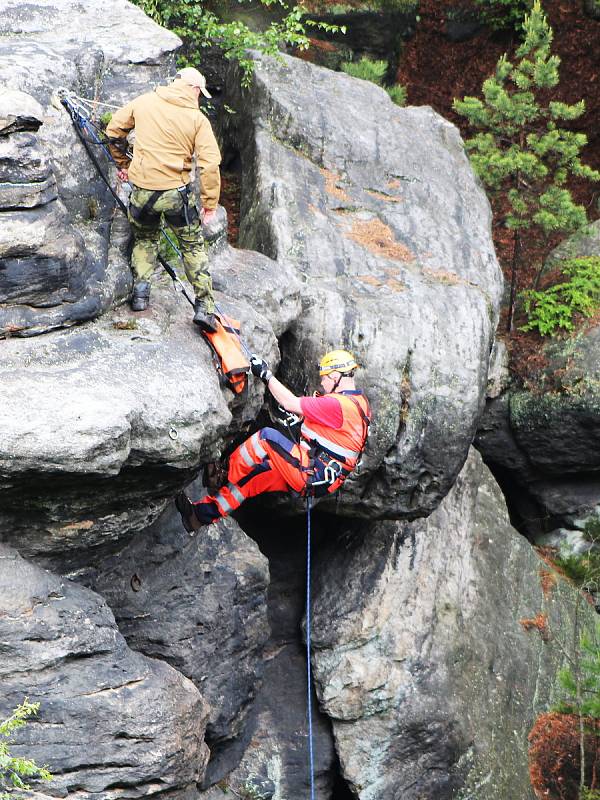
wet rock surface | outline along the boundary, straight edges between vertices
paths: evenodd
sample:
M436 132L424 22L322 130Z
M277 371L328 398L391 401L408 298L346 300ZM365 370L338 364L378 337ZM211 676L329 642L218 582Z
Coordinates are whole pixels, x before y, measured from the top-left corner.
M382 90L369 83L287 58L283 64L260 59L250 92L231 101L239 112L228 119L227 135L236 140L244 168L240 244L293 263L303 281L303 314L285 338L281 376L299 391L314 377L305 371L326 349L343 343L367 368L361 377L376 414L361 479L347 483L337 511L379 517L414 517L429 513L448 490L464 461L481 409L502 281L491 242L489 206L470 169L456 128L427 108L398 109Z
M161 796L181 799L190 797L209 757L203 737L208 707L193 684L166 663L147 658L129 649L117 627L110 609L99 595L28 563L10 548L0 545L0 636L2 640L0 717L5 718L25 695L41 704L40 713L15 737L14 752L52 766L52 796L76 796L85 800L100 796L109 800Z
M503 497L479 455L473 452L449 495L427 520L414 522L349 523L348 530L321 555L315 595L313 634L315 675L321 707L331 718L343 775L359 800L398 796L408 800L425 797L452 798L459 789L474 791L477 798L532 797L524 754L531 723L547 701L563 656L553 637L561 639L570 628L577 605L589 625L593 625L593 612L574 590L560 585L519 534L510 526ZM538 614L543 615L539 628L532 624Z

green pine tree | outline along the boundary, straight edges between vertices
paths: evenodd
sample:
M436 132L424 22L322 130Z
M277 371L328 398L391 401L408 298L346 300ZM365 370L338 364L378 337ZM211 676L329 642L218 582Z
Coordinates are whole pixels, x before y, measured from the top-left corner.
M569 233L581 227L587 220L584 207L575 203L566 183L572 175L596 181L600 180L600 173L581 163L580 152L587 142L585 134L558 127L560 121L573 122L585 112L584 100L571 105L554 100L544 104L540 98L558 85L560 59L551 53L553 33L541 6L540 0L535 0L530 14L525 17L523 28L524 39L516 52L516 63L512 64L505 53L498 61L494 75L485 80L482 87L483 99L468 97L454 101L454 109L468 120L476 135L465 142L474 169L493 195L500 194L508 199L509 211L505 219L505 225L513 231L514 239L508 324L508 329L512 330L519 269L521 265L523 231L535 228L547 234L556 232Z

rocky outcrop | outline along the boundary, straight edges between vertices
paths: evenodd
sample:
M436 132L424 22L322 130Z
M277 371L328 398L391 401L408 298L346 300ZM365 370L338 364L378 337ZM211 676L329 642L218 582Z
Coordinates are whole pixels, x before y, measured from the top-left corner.
M283 63L259 59L252 88L232 101L239 112L229 118L227 134L240 148L244 171L240 243L293 264L303 280L303 314L283 341L282 379L300 390L314 378L310 367L326 348L341 344L354 351L366 370L361 376L376 415L361 477L348 482L336 508L342 513L401 518L429 514L447 492L464 462L483 403L488 364L502 282L490 237L490 213L486 198L472 175L457 129L427 108L398 109L383 91L372 84L287 58Z
M566 239L560 244L550 253L544 266L546 272L547 271L558 265L560 261L571 258L575 258L593 256L600 256L600 219L587 225L571 236Z
M42 704L39 722L29 727L34 756L59 776L52 792L112 798L159 795L188 800L269 785L275 797L298 797L307 791L305 655L300 637L304 584L303 519L281 516L262 500L242 507L238 523L255 536L272 567L234 521L226 521L188 538L171 504L173 494L262 418L264 387L254 380L244 405L218 383L208 348L191 323L189 306L156 275L150 311L137 315L112 305L127 293L129 275L123 251L127 233L78 145L65 112L48 104L56 83L118 103L166 73L176 41L124 3L86 4L81 22L93 44L83 49L64 21L74 8L70 0L39 0L25 18L12 1L2 22L12 46L12 68L0 43L0 74L21 100L18 110L0 105L0 167L11 184L2 229L22 270L0 269L0 322L25 335L66 325L41 337L8 337L0 351L0 540L20 550L10 555L7 606L11 658L0 660L11 705L25 689ZM489 206L468 165L457 130L429 109L399 109L375 86L286 58L283 63L262 59L249 92L226 99L238 108L223 130L243 163L242 251L227 246L222 221L208 233L218 305L241 321L244 338L298 393L315 379L314 364L324 350L341 344L355 351L364 368L359 377L374 406L375 419L363 469L334 503L321 503L314 516L317 565L314 659L321 712L315 714L317 797L331 800L339 767L356 798L450 796L453 791L482 784L481 798L526 797L524 735L557 665L544 623L527 634L518 623L546 614L554 632L560 592L546 599L538 588L538 563L508 524L497 488L474 455L462 471L485 397L502 281L491 243ZM115 25L137 31L127 40L115 34ZM213 754L206 768L205 732Z
M574 590L562 585L510 525L502 495L479 455L473 452L448 497L427 520L414 522L348 523L347 531L319 556L313 627L315 676L322 709L331 717L342 773L359 800L401 796L405 800L427 797L452 798L460 789L481 800L509 797L532 798L527 771L527 734L537 713L546 706L563 655L556 641L566 642L576 605L591 627L593 612Z
M284 528L276 519L266 519L245 509L240 521L252 534L269 560L270 580L268 595L268 610L270 635L264 651L264 676L262 684L258 689L242 736L227 748L212 751L201 800L226 800L250 791L253 786L268 790L264 798L288 798L309 796L309 753L307 719L307 687L305 647L300 638L300 628L305 606L305 541L304 519L289 520ZM329 720L318 711L317 702L313 692L313 718L315 785L316 800L331 799L337 768L337 762Z
M49 103L58 87L65 87L88 98L114 104L148 86L149 81L158 82L173 66L173 52L181 43L175 35L160 28L134 6L122 0L107 4L94 0L83 5L67 0L47 0L27 5L11 0L3 5L0 33L0 185L0 337L37 334L94 318L127 296L131 284L126 261L115 253L109 258L108 240L114 203L93 167L64 110ZM135 30L136 36L122 36L126 29ZM85 30L87 46L81 43L81 30ZM131 64L144 64L134 70Z
M192 538L183 530L179 515L172 504L155 523L136 537L127 547L91 568L78 573L77 577L104 597L114 613L120 631L134 650L165 661L194 682L210 705L207 734L213 758L226 742L240 735L252 700L261 682L263 671L263 649L269 635L265 596L270 577L267 560L233 520L228 519ZM199 487L194 487L191 492L199 495Z
M93 326L49 334L43 340L14 338L4 343L0 360L3 390L0 427L3 433L0 442L0 538L17 545L22 553L39 557L63 571L83 566L154 521L170 497L190 479L200 464L218 457L224 443L254 420L262 404L263 386L252 380L246 402L240 405L229 390L220 388L209 349L194 325L186 302L169 288L154 287L152 309L134 318L126 307L106 316ZM296 281L285 269L256 254L243 281L237 281L245 256L224 252L227 261L222 286L231 285L257 299L256 306L217 294L220 305L242 322L244 335L251 348L264 353L276 364L279 350L267 316L259 315L258 287L249 288L258 274L274 288L266 303L269 316L279 330L287 325L286 316L297 309Z
M19 91L5 91L0 96L0 118L3 122L0 143L0 335L32 334L97 316L112 294L100 284L105 275L106 248L86 249L85 240L74 224L58 195L57 182L49 151L39 134L45 116L42 107L31 96ZM118 293L124 294L127 281L112 286Z
M185 800L203 774L209 752L202 738L209 710L194 685L170 666L131 651L127 646L105 601L97 594L28 563L8 547L0 546L0 637L2 641L0 718L4 718L26 695L40 703L39 715L16 737L13 752L52 766L52 796L76 796L84 800L100 796L109 800L159 796Z
M594 540L600 541L600 369L600 327L592 319L570 335L550 338L540 346L538 364L526 387L513 387L489 401L476 438L477 446L505 488L514 517L527 535L541 544L558 545L564 540L579 549L589 547ZM593 223L565 241L551 253L545 268L548 272L559 267L562 260L579 257L600 257L599 224Z

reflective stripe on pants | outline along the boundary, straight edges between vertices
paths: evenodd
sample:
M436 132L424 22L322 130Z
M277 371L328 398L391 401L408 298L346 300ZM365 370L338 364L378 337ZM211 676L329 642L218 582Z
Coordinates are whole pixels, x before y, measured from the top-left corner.
M212 496L205 497L197 505L212 503L215 510L215 519L226 516L239 507L244 500L268 492L296 490L301 491L306 484L307 474L303 469L308 466L308 454L294 442L273 428L263 428L248 439L234 451L229 460L228 483Z

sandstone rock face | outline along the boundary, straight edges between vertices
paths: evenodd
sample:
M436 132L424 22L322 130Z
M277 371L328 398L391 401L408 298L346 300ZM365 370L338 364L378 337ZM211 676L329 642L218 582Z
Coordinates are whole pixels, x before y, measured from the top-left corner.
M321 566L317 579L313 627L315 675L322 709L331 717L343 774L360 800L397 796L409 800L425 797L450 798L460 789L482 800L504 797L531 798L526 761L527 735L536 714L544 707L563 656L551 637L563 637L571 624L578 593L554 586L555 578L547 577L542 590L539 571L546 566L534 555L528 543L510 527L502 495L480 457L473 452L448 497L428 519L410 524L390 521L348 525L348 531L320 556ZM525 630L527 620L533 621L538 613L547 615L546 626Z
M266 591L269 581L268 563L254 542L245 535L234 520L227 519L192 538L183 530L179 515L172 504L151 527L141 533L125 548L93 568L79 573L77 577L102 595L113 610L120 631L134 650L167 662L195 683L211 707L207 729L207 737L212 751L239 735L263 673L263 649L269 633L266 611ZM199 494L199 487L194 487L192 494Z
M44 152L41 152L35 135L29 132L22 131L9 136L0 137L0 180L5 187L0 195L1 208L30 207L43 205L57 198L56 181Z
M264 389L253 379L244 405L218 383L209 350L191 321L191 309L158 275L153 281L151 310L140 315L112 307L126 296L131 281L125 253L128 233L61 109L50 104L52 89L60 85L118 104L168 74L178 42L122 0L76 4L70 0L38 0L25 6L10 0L0 23L0 79L10 90L0 97L0 182L9 184L0 200L0 336L9 336L0 349L0 541L20 550L2 552L0 636L9 656L0 659L4 711L26 694L42 703L40 718L23 733L23 751L50 766L58 777L50 791L87 800L160 796L174 800L212 800L224 794L222 780L240 795L249 786L270 785L276 798L300 797L307 793L306 664L299 628L304 605L304 519L279 517L261 500L232 519L188 538L171 504L173 494L255 424L263 409ZM488 388L488 367L502 281L491 243L489 206L468 165L457 130L429 109L398 109L378 87L286 58L284 65L262 59L250 92L227 101L238 108L223 132L241 152L244 174L242 244L253 251L227 246L222 210L208 234L218 305L241 322L244 338L299 393L315 379L314 365L324 350L343 345L353 350L365 368L359 377L373 404L375 419L362 473L346 484L340 499L319 505L314 644L320 712L315 714L317 798L331 800L339 766L356 798L449 798L454 790L483 786L479 800L527 796L524 749L526 729L554 676L555 653L518 622L544 612L558 626L558 592L546 600L538 589L537 563L509 526L497 489L475 456L463 467L487 390L503 399L502 354ZM521 426L541 459L540 433ZM351 517L341 538L335 511ZM252 531L268 561L241 530ZM213 755L207 768L205 733Z
M300 390L315 377L308 369L326 349L342 345L353 351L366 369L361 378L373 405L375 418L361 478L347 483L337 509L343 513L403 518L428 514L445 495L464 462L484 399L488 365L502 282L490 237L490 212L486 198L473 176L456 129L428 108L398 109L378 86L287 58L283 64L260 59L250 92L232 101L238 112L228 120L228 134L241 150L244 172L240 243L293 264L303 280L303 314L283 341L282 379Z
M187 798L204 771L209 752L203 740L208 708L193 684L168 665L133 652L126 645L105 602L97 594L26 562L17 553L2 545L0 552L0 635L2 640L0 717L4 718L26 696L40 704L39 714L16 739L14 751L53 767L52 796L76 796L82 800L151 797Z
M254 420L262 404L264 388L260 382L251 380L248 398L241 406L229 389L220 388L208 346L192 322L188 304L170 288L154 287L152 309L134 318L126 307L105 317L95 325L47 335L44 339L12 339L4 343L0 356L3 396L0 418L1 441L0 446L0 539L17 544L23 554L36 555L63 571L88 564L100 553L148 526L165 507L166 500L187 482L199 464L218 458L225 442ZM244 334L251 347L277 363L278 347L270 323L246 302L217 294L217 300L231 314L242 321ZM245 280L260 272L267 277L281 303L277 327L286 326L286 315L297 309L297 291L293 280L285 270L257 254L254 269ZM236 280L236 257L228 254L227 275Z
M0 92L0 135L5 137L14 132L23 131L37 131L44 121L44 111L41 105L30 95L24 92L3 88Z
M122 0L108 4L95 1L83 4L67 0L41 0L26 4L12 0L3 4L0 31L0 161L0 336L32 335L94 318L127 296L131 283L127 264L119 253L108 251L113 202L77 137L66 111L50 106L51 95L61 86L92 99L116 104L158 81L172 68L172 54L181 41L149 20L140 9ZM124 29L135 30L135 36L123 36ZM85 44L81 40L81 31L85 31ZM134 70L131 64L144 63Z
M597 220L584 227L579 231L566 239L562 243L556 247L548 257L545 267L547 269L552 267L562 260L575 257L596 256L600 256L600 221Z

